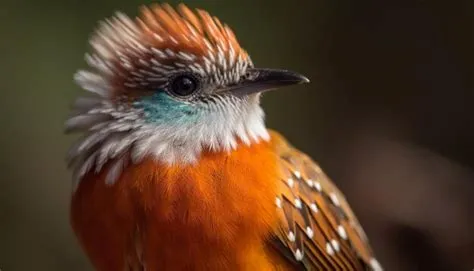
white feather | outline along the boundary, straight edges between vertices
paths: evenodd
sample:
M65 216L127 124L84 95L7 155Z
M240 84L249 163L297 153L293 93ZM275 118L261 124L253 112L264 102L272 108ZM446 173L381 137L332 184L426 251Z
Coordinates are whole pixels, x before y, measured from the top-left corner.
M114 184L121 174L124 166L124 159L122 158L123 159L118 159L115 163L109 170L108 172L105 180L106 184L110 185Z
M65 126L65 132L68 133L76 131L80 131L87 130L97 124L102 123L111 118L110 117L109 115L99 114L86 114L84 115L79 115L72 117L66 121Z
M103 100L97 97L78 97L80 98L76 99L72 105L72 109L81 113L86 112L90 110L95 107L98 107L103 101Z
M109 96L109 89L110 87L107 81L102 77L101 76L91 72L87 71L80 71L75 75L74 79L82 88L105 98Z

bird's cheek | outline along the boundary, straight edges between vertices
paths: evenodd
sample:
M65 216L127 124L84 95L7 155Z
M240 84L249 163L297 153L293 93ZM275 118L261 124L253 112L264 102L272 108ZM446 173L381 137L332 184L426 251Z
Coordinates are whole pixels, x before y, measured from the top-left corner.
M197 115L196 109L191 105L182 102L170 97L167 93L163 92L158 92L150 96L143 97L137 101L134 105L137 110L142 110L147 122L158 124L167 125L177 124L195 119Z

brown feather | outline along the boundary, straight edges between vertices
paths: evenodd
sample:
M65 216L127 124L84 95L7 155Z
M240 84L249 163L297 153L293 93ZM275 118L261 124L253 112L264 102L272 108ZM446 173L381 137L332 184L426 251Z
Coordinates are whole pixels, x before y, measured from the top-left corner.
M369 270L373 259L373 253L360 225L343 195L314 161L288 144L277 132L271 132L273 145L280 158L280 164L282 168L281 180L282 185L276 200L280 224L275 233L276 238L269 243L279 249L280 253L290 252L296 260L302 264L306 270ZM281 251L282 244L286 251Z

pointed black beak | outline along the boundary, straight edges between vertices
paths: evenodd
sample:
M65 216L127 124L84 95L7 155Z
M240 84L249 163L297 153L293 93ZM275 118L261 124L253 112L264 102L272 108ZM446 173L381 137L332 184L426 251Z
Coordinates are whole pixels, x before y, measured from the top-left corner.
M230 87L226 90L234 95L239 96L243 96L255 93L259 93L279 88L286 86L306 83L310 83L309 79L302 75L295 72L285 70L269 69L261 69L253 68L248 70L248 75L245 80L242 81L236 85Z

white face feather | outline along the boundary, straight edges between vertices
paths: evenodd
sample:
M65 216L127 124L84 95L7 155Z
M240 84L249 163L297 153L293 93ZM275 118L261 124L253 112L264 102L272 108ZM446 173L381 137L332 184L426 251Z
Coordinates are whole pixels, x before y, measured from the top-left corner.
M196 74L205 80L206 86L217 88L238 82L252 63L245 51L237 43L230 29L208 15L200 12L202 26L196 25L184 17L174 17L187 27L188 34L155 32L150 34L150 29L156 22L147 21L141 28L124 14L120 14L102 24L91 41L94 53L86 55L86 60L92 71L79 71L75 77L76 82L84 89L94 94L94 97L82 97L77 100L74 109L75 114L66 123L66 131L82 132L84 136L70 149L68 157L70 166L74 169L75 188L84 175L91 171L100 172L106 163L113 161L107 172L106 182L111 185L119 178L124 168L131 163L138 163L145 158L151 158L161 163L188 165L198 162L203 151L230 152L238 148L239 143L248 145L270 139L264 123L264 114L259 104L259 95L255 94L244 97L237 97L230 95L214 95L213 102L199 104L203 112L196 121L150 121L144 108L132 106L123 91L144 88L166 82L167 78L174 73L186 71ZM204 55L197 55L183 50L187 48L198 48ZM181 6L182 14L189 14L185 7ZM143 16L147 16L146 9ZM152 43L148 38L152 36Z
M202 151L206 150L218 152L222 151L229 152L238 148L238 142L248 145L269 139L269 135L264 124L264 114L258 102L258 94L246 98L232 101L222 98L222 105L211 104L212 109L202 116L198 122L192 122L175 125L171 123L163 123L157 124L146 121L141 110L129 107L117 106L105 99L97 98L79 98L76 107L79 112L83 112L69 119L66 124L67 130L86 132L84 136L70 149L69 160L74 162L75 171L74 176L77 183L88 171L100 172L104 164L113 159L117 165L111 168L106 180L110 184L114 183L120 175L122 168L129 163L138 163L148 156L158 161L169 164L181 164L186 165L198 162Z

